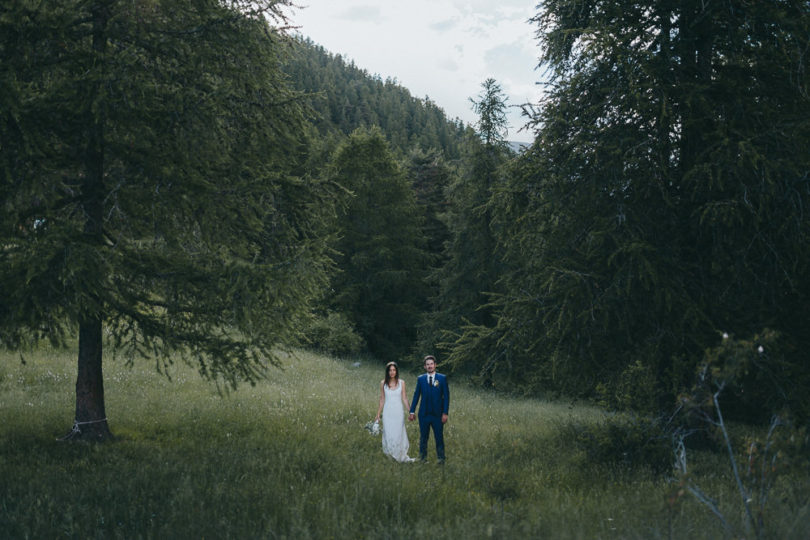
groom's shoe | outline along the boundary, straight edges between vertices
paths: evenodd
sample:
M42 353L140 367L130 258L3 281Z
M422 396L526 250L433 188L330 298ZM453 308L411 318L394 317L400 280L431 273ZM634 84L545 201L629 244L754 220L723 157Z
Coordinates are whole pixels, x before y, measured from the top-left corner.
M426 456L422 455L420 455L418 460L420 464L421 463L427 463L427 459Z

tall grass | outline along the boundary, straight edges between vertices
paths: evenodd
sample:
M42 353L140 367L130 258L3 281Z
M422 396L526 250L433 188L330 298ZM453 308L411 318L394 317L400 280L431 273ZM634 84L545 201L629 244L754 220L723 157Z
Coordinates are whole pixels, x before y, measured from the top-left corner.
M369 435L362 427L376 413L381 366L348 362L302 352L286 357L283 370L273 370L268 380L223 396L186 366L176 366L170 381L154 372L148 364L127 368L122 360L109 360L104 368L108 418L116 439L108 444L61 443L55 440L72 426L75 352L43 349L27 356L23 365L17 355L0 352L0 537L9 538L526 538L722 538L725 531L705 507L684 497L672 503L673 481L643 468L590 463L563 427L603 422L605 413L583 405L501 397L451 380L452 403L450 421L446 429L447 464L399 464L382 456L380 438ZM801 477L775 490L769 529L774 538L809 538L808 477ZM706 492L712 493L732 517L736 494L722 455L697 453L693 468ZM416 454L418 427L408 423L412 455ZM416 373L403 373L411 391Z

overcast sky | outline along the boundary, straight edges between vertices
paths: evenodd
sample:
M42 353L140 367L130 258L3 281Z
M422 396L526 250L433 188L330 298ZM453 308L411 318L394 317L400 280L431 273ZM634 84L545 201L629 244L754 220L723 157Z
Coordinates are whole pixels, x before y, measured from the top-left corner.
M490 77L496 79L508 97L508 106L538 101L541 87L536 84L541 72L535 69L540 52L534 37L535 28L527 20L537 13L537 0L300 0L301 8L292 12L292 22L300 27L299 32L334 54L340 54L371 74L393 78L418 98L430 97L451 118L459 118L468 124L477 120L468 98L481 94L481 82ZM507 140L532 141L532 135L526 131L517 132L525 123L516 107L509 107L510 126Z

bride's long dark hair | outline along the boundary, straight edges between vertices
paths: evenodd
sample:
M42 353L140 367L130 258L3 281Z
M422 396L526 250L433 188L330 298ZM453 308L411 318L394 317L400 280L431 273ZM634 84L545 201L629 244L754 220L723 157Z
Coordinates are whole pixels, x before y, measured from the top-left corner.
M399 374L398 365L394 361L388 362L385 367L385 385L390 387L391 378L389 374L389 368L394 365L395 370L395 374L393 380L398 383L399 378Z

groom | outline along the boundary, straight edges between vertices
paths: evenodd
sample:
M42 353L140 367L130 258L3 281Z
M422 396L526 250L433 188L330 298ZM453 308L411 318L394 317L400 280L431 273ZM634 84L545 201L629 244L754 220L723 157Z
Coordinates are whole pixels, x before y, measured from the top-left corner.
M421 402L418 413L420 430L419 453L420 460L424 461L427 456L427 448L431 427L435 437L438 462L443 464L445 460L443 433L443 426L448 420L449 403L450 399L448 383L445 376L436 372L435 356L429 355L424 357L424 366L426 373L418 377L416 386L409 413L409 421L414 421L414 412L421 396Z

